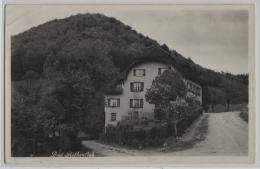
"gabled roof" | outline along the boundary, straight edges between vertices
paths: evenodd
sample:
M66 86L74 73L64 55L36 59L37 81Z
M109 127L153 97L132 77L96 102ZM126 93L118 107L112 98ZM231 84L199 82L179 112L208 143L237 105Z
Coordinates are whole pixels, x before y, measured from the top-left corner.
M170 64L169 59L167 59L164 57L138 57L140 58L135 58L133 62L126 68L122 75L121 80L126 80L128 74L131 69L136 66L144 63L151 62L157 62L167 64L167 65Z
M111 95L113 95L122 94L123 90L121 89L119 84L126 79L129 72L132 68L138 65L149 62L158 62L171 65L172 59L170 56L170 52L167 51L163 49L160 46L156 45L157 46L153 46L146 48L143 54L145 57L138 57L134 58L131 64L124 70L120 79L106 91L106 94Z
M146 48L147 49L143 52L144 57L138 57L134 58L131 64L126 68L122 74L122 76L121 80L126 80L126 78L130 70L134 67L141 64L149 62L158 62L166 64L171 64L172 58L170 56L170 52L167 51L163 49L160 46L156 45L157 46L153 46Z

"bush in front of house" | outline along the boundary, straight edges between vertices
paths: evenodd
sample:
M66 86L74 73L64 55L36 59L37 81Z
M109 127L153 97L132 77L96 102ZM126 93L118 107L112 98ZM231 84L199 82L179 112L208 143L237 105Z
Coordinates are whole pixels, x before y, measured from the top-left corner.
M129 146L135 148L140 148L154 146L158 146L162 145L165 139L169 134L167 132L167 128L164 126L154 127L150 129L146 130L141 129L139 130L134 130L132 126L126 125L119 125L115 126L109 125L106 128L106 132L103 132L100 137L100 141L106 143L111 144L115 144Z
M116 126L110 125L109 124L106 128L106 132L103 132L100 136L100 141L104 143L121 145L139 149L142 148L155 147L159 147L163 145L166 139L173 136L176 137L175 134L173 124L169 123L163 124L144 130L145 129L134 130L133 124L130 125L126 123L122 123ZM190 112L185 118L179 122L177 126L179 131L178 132L178 136L182 136L187 128L191 125L193 121L199 117L202 113L202 108L200 108Z
M165 106L166 107L158 107L162 110L159 112L166 114L166 116L153 125L148 123L147 121L145 126L144 124L139 122L135 122L129 119L121 122L116 126L110 125L107 126L104 133L101 133L100 140L105 143L116 144L128 146L135 148L154 147L158 146L162 146L166 139L173 136L178 140L177 138L183 135L186 130L192 123L195 120L202 114L203 110L201 106L197 100L192 97L187 97L184 99L177 98L174 102L170 103L169 107Z
M192 111L191 115L186 116L184 119L179 122L177 126L178 130L178 136L182 136L186 130L193 122L194 121L200 116L202 115L203 111L204 110L200 107L198 107L198 108Z
M109 143L122 144L127 141L124 140L129 140L130 138L129 132L132 131L132 126L128 125L119 125L115 126L111 125L108 125L105 129L105 130L100 136L100 140L103 142Z

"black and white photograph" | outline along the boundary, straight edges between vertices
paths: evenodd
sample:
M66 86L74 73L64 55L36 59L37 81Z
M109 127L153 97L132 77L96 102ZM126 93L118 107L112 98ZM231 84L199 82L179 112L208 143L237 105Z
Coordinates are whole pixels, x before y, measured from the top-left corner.
M23 157L35 159L42 157L54 158L59 157L84 158L88 159L116 157L160 157L170 159L176 157L196 157L205 156L211 158L226 157L252 157L254 153L254 102L251 98L254 91L254 56L250 50L254 49L251 29L253 16L252 5L243 5L235 8L206 5L199 7L193 6L155 5L12 5L5 5L5 60L6 86L5 94L7 102L5 114L7 131L5 152L12 158Z

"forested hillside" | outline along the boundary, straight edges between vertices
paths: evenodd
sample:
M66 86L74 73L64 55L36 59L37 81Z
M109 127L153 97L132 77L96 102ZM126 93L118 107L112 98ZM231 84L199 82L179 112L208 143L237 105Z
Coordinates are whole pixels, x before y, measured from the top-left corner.
M163 49L168 52L170 57L174 60L173 64L184 76L202 85L203 87L203 98L204 108L207 109L208 105L240 103L248 101L248 75L233 75L229 73L221 73L206 69L196 64L190 59L184 57L173 49L169 49L166 45L162 45L153 40L138 33L130 27L113 18L98 14L87 14L73 16L63 19L51 21L12 37L12 61L11 65L12 85L12 148L15 156L27 154L26 147L33 142L39 142L48 148L49 144L45 140L58 130L65 139L58 144L62 149L67 150L73 149L70 143L74 141L75 133L80 130L98 137L103 128L104 122L103 106L104 102L103 97L104 93L109 86L119 79L123 71L132 61L136 57L148 57L146 51L152 46L159 46Z

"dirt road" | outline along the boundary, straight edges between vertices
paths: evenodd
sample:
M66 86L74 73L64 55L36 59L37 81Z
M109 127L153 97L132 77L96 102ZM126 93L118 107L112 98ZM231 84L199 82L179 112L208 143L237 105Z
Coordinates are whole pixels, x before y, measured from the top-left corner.
M83 141L83 145L90 148L96 152L105 156L118 156L155 155L162 155L166 156L171 155L191 155L189 156L196 155L232 155L247 155L248 151L248 124L242 120L239 116L239 112L224 112L222 113L210 113L206 114L201 118L207 116L208 120L208 131L206 135L204 140L200 142L195 144L192 148L180 151L170 152L162 152L161 149L147 150L131 150L122 148L118 148L106 145L104 145L94 141ZM194 133L197 133L197 131L203 120L199 119L184 136L181 140L189 140L191 136L194 137Z
M208 114L208 132L205 140L201 142L194 145L192 149L185 150L185 151L176 152L173 154L180 155L248 155L248 124L239 117L239 112L224 112L222 113L212 113Z

